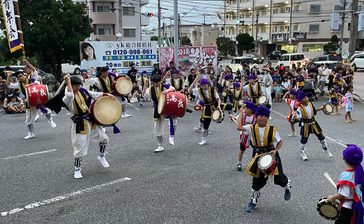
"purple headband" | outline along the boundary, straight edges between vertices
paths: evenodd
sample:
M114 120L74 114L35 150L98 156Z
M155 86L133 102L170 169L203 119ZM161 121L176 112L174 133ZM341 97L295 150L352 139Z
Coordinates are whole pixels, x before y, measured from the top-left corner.
M235 88L239 88L241 86L239 82L235 82L234 84Z
M295 89L291 89L290 92L291 95L295 95L296 96L297 95L297 91Z
M200 85L202 86L203 85L210 84L209 80L205 78L202 78L200 81Z
M269 117L270 115L270 111L267 107L263 106L259 105L261 106L256 107L255 111L255 115L257 116L262 115L260 116L265 116Z
M253 111L254 114L256 108L253 102L252 102L248 100L244 100L245 107Z
M255 80L256 78L256 76L254 75L249 75L248 78L250 80Z
M307 94L302 91L297 91L297 99L298 101L302 101L306 96L307 98Z

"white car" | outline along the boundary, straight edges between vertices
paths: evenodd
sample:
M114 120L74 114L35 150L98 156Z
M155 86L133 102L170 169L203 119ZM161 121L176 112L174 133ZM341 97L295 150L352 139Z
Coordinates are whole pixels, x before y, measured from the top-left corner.
M364 69L364 53L358 53L360 54L355 54L351 57L350 62L350 66L354 69L352 70L357 71L357 69Z
M287 67L285 66L292 68L292 65L295 64L297 65L298 61L299 63L300 61L301 65L305 65L306 64L306 60L304 54L300 53L293 53L291 54L283 54L280 58L280 59L277 63L277 65L283 64L284 67Z
M241 73L242 69L242 64L252 64L253 62L253 58L250 56L243 56L239 57L234 57L231 62L229 66L232 70L233 73L236 73L237 70L240 70Z

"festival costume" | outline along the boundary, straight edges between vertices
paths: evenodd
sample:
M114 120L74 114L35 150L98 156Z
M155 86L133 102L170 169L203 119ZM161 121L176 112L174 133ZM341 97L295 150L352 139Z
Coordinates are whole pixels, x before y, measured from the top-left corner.
M300 131L301 139L300 141L301 145L300 149L301 151L301 155L302 159L306 161L308 160L306 152L306 146L310 133L315 134L320 142L323 149L328 155L329 157L333 157L329 149L321 128L317 121L316 122L315 115L317 114L317 110L312 102L308 101L308 103L306 106L301 103L299 108L297 110L298 115L300 119L300 125L301 129ZM301 92L299 95L298 93L298 100L302 100L304 98Z
M252 194L250 202L246 205L246 212L253 212L257 205L257 201L260 196L260 191L265 185L267 181L269 176L273 175L275 184L285 188L285 194L284 196L285 200L289 200L291 196L290 191L291 186L289 178L283 173L283 168L281 159L278 152L277 152L275 156L276 162L276 166L272 173L263 173L258 166L258 160L264 153L268 153L276 149L275 148L274 144L278 144L281 140L281 138L278 132L276 127L268 124L264 127L259 127L258 124L252 124L243 126L246 131L251 135L251 144L255 152L253 158L248 165L245 171L247 174L253 177L252 184ZM260 109L264 106L259 106L256 112L256 116L262 115L270 117L269 108Z
M258 99L262 94L262 90L261 86L257 81L254 85L251 83L250 83L245 86L244 85L244 90L246 91L248 95L248 99L256 105L258 105Z
M234 86L233 93L232 91L233 99L233 108L234 112L240 111L239 110L241 106L240 103L243 98L244 92L242 88L240 88L240 83L235 83Z
M200 120L201 124L203 125L202 138L200 145L202 145L206 144L207 140L209 126L210 126L212 118L212 113L217 109L219 96L215 87L213 87L209 86L206 91L201 87L198 88L199 97L203 104L202 109ZM221 111L227 110L230 111L232 110L232 105L230 104L226 104L222 103L221 106ZM201 79L207 82L205 83L207 84L210 82L206 79ZM201 80L200 85L204 85Z
M160 152L164 151L163 142L164 124L164 120L165 120L164 116L158 113L158 108L159 98L163 91L170 88L170 84L161 84L157 86L155 85L150 86L148 91L149 95L153 102L153 107L154 129L154 134L157 138L158 142L158 148L153 152ZM170 118L170 137L174 137L175 131L177 127L177 119L175 118Z
M30 102L25 101L25 107L26 111L25 116L25 123L28 129L28 135L23 138L26 139L30 139L35 137L34 130L34 124L37 119L38 116L39 118L38 112L38 108L43 113L48 120L48 122L52 128L56 128L56 124L54 123L52 118L51 115L51 110L43 106L33 106L28 103ZM8 87L8 88L15 89L19 89L24 98L26 99L26 87L31 84L36 82L36 79L26 77L24 82L10 83Z
M92 100L96 100L101 97L104 93L94 92L88 91L82 88L77 93L69 92L67 87L65 91L65 96L63 97L63 101L67 107L72 116L71 118L73 122L71 130L71 140L73 148L73 154L75 158L74 167L75 165L75 178L82 178L81 171L81 162L83 157L87 155L88 150L91 139L94 141L99 142L100 153L98 157L99 160L104 167L110 167L105 158L106 147L109 143L109 139L104 131L101 126L95 125L90 117L90 108Z
M223 98L222 101L223 103L227 103L228 98L231 104L232 103L233 103L234 96L230 89L233 82L233 75L229 74L227 74L223 77L222 84L222 94Z
M345 161L349 164L355 168L348 168L340 174L339 179L337 186L338 194L346 198L340 201L340 213L338 218L335 222L335 224L363 224L363 190L364 182L363 175L364 173L361 164L363 157L362 151L357 145L349 144L342 154Z

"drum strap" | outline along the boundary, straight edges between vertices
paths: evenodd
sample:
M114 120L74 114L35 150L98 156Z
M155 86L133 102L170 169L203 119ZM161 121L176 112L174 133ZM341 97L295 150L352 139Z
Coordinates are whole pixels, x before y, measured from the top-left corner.
M216 101L215 92L216 92L215 88L209 87L208 91L208 95L210 96L206 96L205 92L202 88L198 88L200 89L198 90L200 95L200 97L203 101L205 106L209 105L213 105Z
M160 116L158 112L158 102L159 96L162 86L158 87L160 88L160 91L157 92L156 90L156 86L152 85L150 88L150 95L153 101L154 105L154 113L153 117L156 118L160 118Z
M250 125L250 129L251 128L253 142L252 143L255 148L260 148L271 147L269 146L273 145L273 140L275 139L277 131L275 127L273 126L267 125L265 128L263 138L263 145L262 143L260 134L259 130L259 126L256 124L252 124L254 125Z
M256 82L257 88L255 92L254 89L252 85L253 84L249 84L250 96L254 97L253 96L257 97L260 96L261 90L260 85L261 84L257 83Z
M26 93L25 86L31 83L29 83L29 78L25 78L25 82L18 82L19 88L24 96L26 96Z
M112 79L111 76L108 76L107 78L109 82L110 83L106 83L106 82L103 78L99 76L98 78L102 88L102 91L106 93L112 93L111 88Z

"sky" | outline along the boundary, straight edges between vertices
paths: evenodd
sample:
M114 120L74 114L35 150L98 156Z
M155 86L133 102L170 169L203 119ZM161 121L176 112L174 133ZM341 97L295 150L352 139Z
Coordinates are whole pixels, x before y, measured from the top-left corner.
M202 1L194 0L179 0L179 10L178 10L181 15L182 24L192 24L199 25L203 24L204 18L204 13L208 15L205 16L206 20L206 24L219 23L219 19L217 15L219 11L223 13L223 0L206 0ZM173 8L174 0L161 0L162 14L162 25L164 21L168 26L170 23L170 19L165 17L173 17ZM156 14L158 13L158 0L149 0L149 4L143 7L143 12L152 12ZM158 18L153 16L150 20L150 26L147 28L156 28L158 25Z

